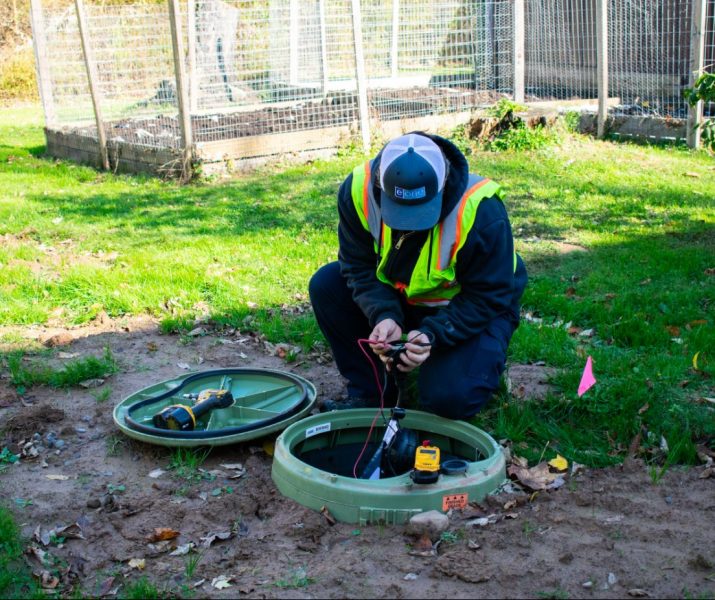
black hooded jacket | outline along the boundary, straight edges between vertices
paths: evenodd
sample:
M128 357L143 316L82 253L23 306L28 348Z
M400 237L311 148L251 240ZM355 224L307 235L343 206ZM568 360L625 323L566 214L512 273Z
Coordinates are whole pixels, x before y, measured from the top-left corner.
M341 184L338 194L339 228L339 261L342 275L346 278L354 299L373 327L380 321L389 318L397 322L402 329L418 329L432 338L434 347L454 345L479 333L494 318L505 315L516 328L519 317L519 302L527 282L526 270L519 256L516 273L513 268L513 241L510 223L504 205L496 196L480 202L474 224L457 256L456 277L462 290L446 307L430 308L409 306L398 290L379 281L376 274L379 258L375 251L372 236L362 225L351 198L352 173ZM444 190L440 221L454 208L466 190L470 170L466 159L454 144L439 136L416 132L431 138L442 150L449 163L449 170ZM391 281L407 281L423 245L431 232L394 232L386 272ZM380 154L372 168L375 199L380 204L380 192L378 180ZM394 248L404 233L403 241L399 249Z

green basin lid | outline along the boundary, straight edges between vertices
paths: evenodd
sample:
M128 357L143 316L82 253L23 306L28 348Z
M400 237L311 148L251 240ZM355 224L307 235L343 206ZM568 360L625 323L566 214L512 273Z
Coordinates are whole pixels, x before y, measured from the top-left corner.
M113 413L114 422L127 436L146 442L166 446L180 446L185 447L223 445L233 444L259 438L283 429L292 423L308 415L315 404L316 390L312 383L297 375L272 369L228 368L190 373L146 387L130 395L116 406ZM179 404L190 406L194 403L184 394L197 394L206 389L223 389L230 390L235 400L233 405L223 409L214 409L198 420L195 431L183 432L156 429L153 425L153 416L168 406Z

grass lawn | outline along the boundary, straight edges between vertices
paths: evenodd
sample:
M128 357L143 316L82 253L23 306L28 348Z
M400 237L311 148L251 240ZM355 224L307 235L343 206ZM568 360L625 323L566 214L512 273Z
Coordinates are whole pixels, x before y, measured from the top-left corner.
M565 136L561 143L530 153L471 153L474 170L503 184L518 246L532 278L523 302L528 317L515 335L510 351L512 362L543 362L560 370L554 381L559 391L539 403L518 401L503 393L476 422L499 438L508 437L530 458L559 453L579 462L601 466L622 461L634 436L643 428L642 447L648 459L660 465L695 460L695 444L715 440L713 376L715 367L715 160L679 147L652 147L596 141L582 136ZM44 140L38 113L32 109L11 109L0 112L0 326L22 326L40 323L83 323L103 311L114 317L147 312L161 319L166 332L190 327L196 315L210 314L216 323L260 330L274 341L291 341L307 348L321 339L311 313L293 309L306 305L308 278L320 265L337 257L335 193L342 179L362 157L354 152L308 165L271 167L229 182L203 182L184 187L154 179L103 174L85 167L41 158ZM580 398L575 394L586 357L592 355L597 385ZM21 348L19 337L6 327L2 341L5 353Z

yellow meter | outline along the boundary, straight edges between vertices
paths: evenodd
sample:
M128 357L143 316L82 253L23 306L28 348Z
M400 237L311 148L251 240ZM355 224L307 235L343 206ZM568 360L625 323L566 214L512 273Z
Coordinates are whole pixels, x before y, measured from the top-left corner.
M433 483L437 481L439 477L440 465L440 452L439 448L435 446L431 446L429 440L425 440L422 444L416 448L414 469L411 475L414 482L424 484Z

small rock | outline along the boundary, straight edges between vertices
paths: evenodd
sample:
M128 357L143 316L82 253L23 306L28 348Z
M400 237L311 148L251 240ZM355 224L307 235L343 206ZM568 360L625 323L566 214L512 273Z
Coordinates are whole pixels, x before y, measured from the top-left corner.
M82 421L86 423L91 423L92 421L92 417L88 415L83 415L81 418Z
M664 499L666 503L666 504L671 505L673 502L673 500L671 496L666 496Z
M59 439L54 442L54 447L58 449L61 449L65 447L66 443L66 442L60 439Z
M593 582L591 580L584 582L582 585L583 588L589 589L593 587Z
M75 427L75 431L79 434L83 434L87 432L87 429L82 427Z
M42 437L38 432L34 433L32 438L34 442L39 442L42 438Z
M408 573L402 578L406 581L412 581L418 579L418 575L415 573L409 572L411 573Z
M87 501L86 505L88 508L95 509L100 507L101 503L99 499L97 498L91 498Z
M616 584L618 580L615 574L611 572L609 572L607 579L608 585L612 586Z
M424 534L428 535L432 539L437 539L449 526L449 518L444 514L436 510L432 510L414 515L410 520L407 526L407 533L410 535L420 536Z

